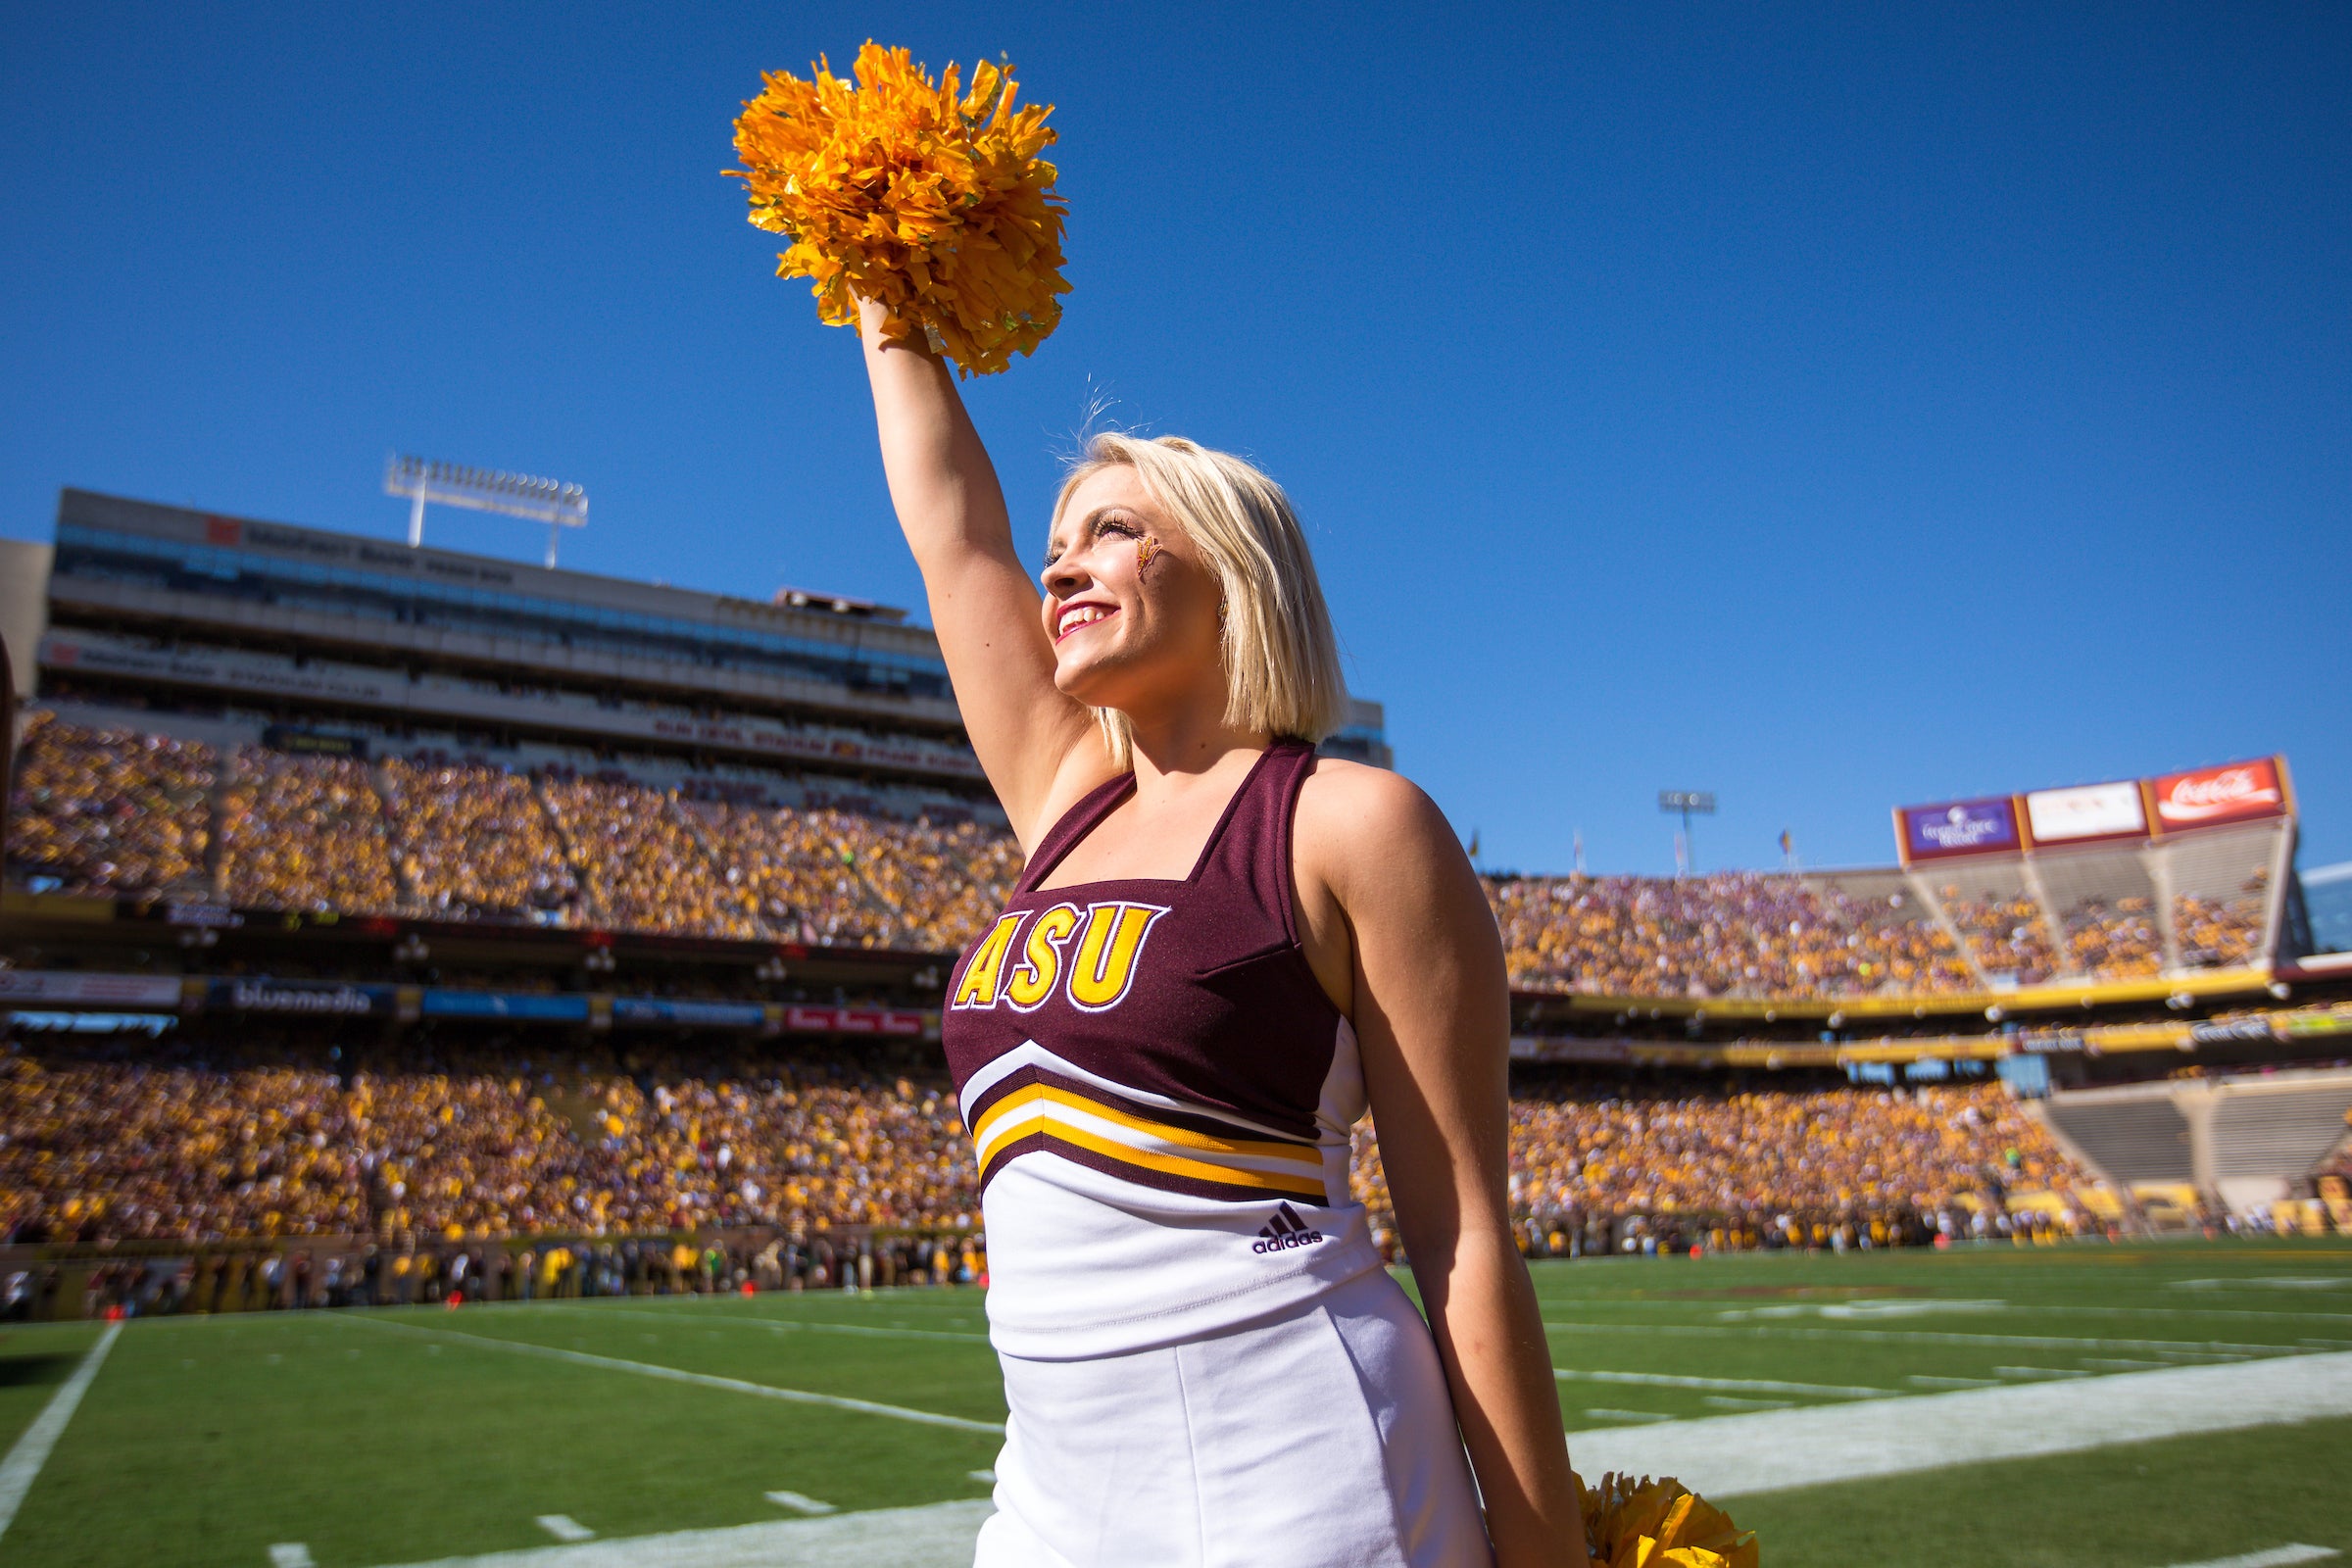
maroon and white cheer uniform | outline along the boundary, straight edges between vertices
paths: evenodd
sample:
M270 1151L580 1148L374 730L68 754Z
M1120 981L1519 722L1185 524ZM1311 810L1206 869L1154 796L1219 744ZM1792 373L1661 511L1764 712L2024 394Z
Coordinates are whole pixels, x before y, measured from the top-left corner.
M979 1564L1140 1568L1150 1565L1471 1565L1491 1560L1446 1385L1425 1324L1384 1269L1348 1184L1350 1128L1366 1107L1353 1030L1317 982L1298 938L1292 889L1291 816L1314 754L1303 742L1278 742L1256 760L1185 880L1132 879L1041 889L1059 861L1132 791L1126 775L1087 795L1044 839L1003 912L956 964L943 1039L979 1161L991 1279L987 1309L1011 1413Z

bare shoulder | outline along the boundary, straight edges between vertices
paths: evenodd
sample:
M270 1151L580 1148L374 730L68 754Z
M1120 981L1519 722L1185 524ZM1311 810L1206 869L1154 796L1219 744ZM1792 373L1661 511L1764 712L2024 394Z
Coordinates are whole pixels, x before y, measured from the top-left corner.
M1300 870L1334 888L1346 888L1363 871L1379 868L1425 867L1464 858L1449 824L1436 804L1418 786L1389 770L1335 759L1320 759L1301 788L1295 820L1297 858Z

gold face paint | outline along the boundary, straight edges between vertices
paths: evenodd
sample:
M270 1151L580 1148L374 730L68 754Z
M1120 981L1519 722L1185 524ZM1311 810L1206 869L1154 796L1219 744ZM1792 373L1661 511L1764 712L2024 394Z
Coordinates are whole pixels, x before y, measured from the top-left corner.
M1149 564L1159 548L1155 537L1147 535L1138 539L1138 564L1139 574Z

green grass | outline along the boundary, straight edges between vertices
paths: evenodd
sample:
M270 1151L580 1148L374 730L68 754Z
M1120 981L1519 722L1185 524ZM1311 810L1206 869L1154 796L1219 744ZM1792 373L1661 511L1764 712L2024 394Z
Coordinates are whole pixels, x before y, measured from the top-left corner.
M785 1488L850 1510L984 1497L995 1437L515 1351L536 1347L993 1423L1004 1413L976 1291L581 1302L148 1320L128 1324L0 1545L0 1564L267 1568L271 1544L303 1542L321 1568L366 1568L551 1544L536 1517L564 1513L607 1538L792 1518L762 1494ZM1956 1388L2352 1348L2352 1247L2269 1243L1537 1264L1556 1365L1614 1377L1561 1381L1562 1411L1571 1431L1852 1400L1851 1389L1913 1396ZM1762 1535L1769 1563L2069 1564L2071 1568L2152 1568L2298 1542L2352 1552L2352 1489L2341 1481L2352 1422L2333 1420L1935 1471L1740 1498L1732 1512ZM0 1333L0 1446L14 1442L97 1339L93 1325L22 1326Z

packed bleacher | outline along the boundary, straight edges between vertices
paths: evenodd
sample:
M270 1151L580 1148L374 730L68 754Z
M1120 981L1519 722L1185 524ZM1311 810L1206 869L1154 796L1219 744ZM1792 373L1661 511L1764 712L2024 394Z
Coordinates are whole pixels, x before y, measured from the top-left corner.
M374 759L290 755L244 745L224 760L210 745L76 725L35 711L26 728L8 844L11 877L74 893L172 896L253 907L439 918L504 918L715 938L941 951L961 947L1006 895L1021 861L1010 836L969 819L947 824L781 806L702 783L661 790L619 774L586 776L555 769L526 775L471 760L431 754Z
M131 1045L32 1036L0 1054L0 1240L97 1243L339 1235L453 1241L529 1235L629 1236L741 1227L965 1231L978 1223L973 1156L945 1078L840 1052L612 1048L591 1058L558 1047L386 1045L361 1031L282 1024ZM1521 1081L1512 1100L1512 1197L1521 1216L1895 1213L1992 1203L2014 1186L2064 1191L2082 1179L1998 1088L1762 1090L1699 1077L1671 1090L1556 1073ZM1384 1229L1392 1224L1376 1140L1368 1124L1358 1131L1353 1184Z
M1950 938L1918 908L1870 908L1843 892L1819 890L1792 876L1736 872L1674 880L1631 876L1489 878L1486 885L1502 928L1513 983L1521 988L1624 996L1657 995L1722 997L1952 992L1976 988Z
M353 1046L355 1066L323 1062L317 1030L241 1030L197 1044L10 1050L0 1060L0 1240L112 1241L368 1234L454 1239L557 1232L614 1235L743 1225L969 1228L977 1205L971 1158L944 1081L915 1081L841 1055L625 1057L589 1062L509 1048L440 1051Z
M257 907L440 918L525 918L558 925L945 953L966 945L1007 894L1021 860L1011 837L952 808L910 819L774 801L743 781L691 780L663 789L612 769L592 776L552 768L524 774L465 758L291 756L245 744L223 758L203 744L78 725L36 711L28 727L9 844L11 880L85 893L193 897ZM2262 961L2271 915L2268 867L2241 861L2164 903L2146 891L2074 891L2046 906L2011 870L1966 882L1891 871L1812 875L1732 872L1690 878L1494 875L1486 879L1518 990L1636 998L1837 998L1975 993L2067 978L2144 981L2173 967L2215 969Z

